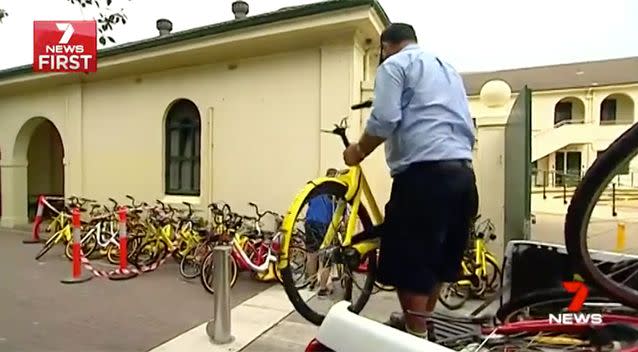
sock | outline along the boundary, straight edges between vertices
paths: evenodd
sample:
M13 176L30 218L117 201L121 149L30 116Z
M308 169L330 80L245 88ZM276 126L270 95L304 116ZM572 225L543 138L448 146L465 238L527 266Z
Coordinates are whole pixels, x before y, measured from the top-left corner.
M428 331L419 332L411 330L406 323L405 328L406 332L407 332L417 337L421 338L428 339Z

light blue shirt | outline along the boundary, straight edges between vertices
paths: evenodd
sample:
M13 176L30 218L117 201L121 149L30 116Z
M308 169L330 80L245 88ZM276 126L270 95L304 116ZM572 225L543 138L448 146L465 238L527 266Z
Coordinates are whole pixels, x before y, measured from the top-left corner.
M416 44L412 44L387 59L378 67L375 82L373 107L365 131L370 135L385 138L385 150L387 163L393 176L405 170L410 164L422 161L449 160L472 160L472 150L475 140L473 124L462 79L455 69L435 56L423 50Z

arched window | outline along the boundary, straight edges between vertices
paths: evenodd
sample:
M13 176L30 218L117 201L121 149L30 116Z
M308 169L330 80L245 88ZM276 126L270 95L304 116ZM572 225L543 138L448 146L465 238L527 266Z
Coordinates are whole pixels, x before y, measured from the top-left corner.
M171 195L200 195L200 115L197 107L191 100L181 99L172 104L167 114L165 125L165 193Z

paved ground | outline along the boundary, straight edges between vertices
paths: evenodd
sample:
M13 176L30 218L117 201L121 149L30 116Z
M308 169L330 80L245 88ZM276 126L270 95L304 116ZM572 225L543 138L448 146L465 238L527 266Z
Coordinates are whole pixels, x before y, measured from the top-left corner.
M70 275L71 263L63 256L62 248L54 248L38 262L33 259L41 245L22 244L25 233L0 231L0 256L3 262L0 268L2 283L0 287L0 298L2 312L0 316L0 351L22 352L20 351L76 352L146 351L207 320L212 318L213 296L206 292L197 279L187 283L181 279L175 262L170 260L160 269L129 281L119 282L95 278L89 282L73 285L60 284L59 280ZM232 291L232 302L235 306L271 286L242 277Z
M298 313L294 312L287 317L242 350L240 352L267 352L271 351L284 352L292 352L303 351L307 344L317 334L317 327L309 323L302 317ZM391 312L400 310L395 293L391 292L381 292L374 295L366 306L362 314L367 317L381 322L386 320ZM440 305L437 310L453 315L463 316L467 316L481 303L476 301L470 301L463 307L456 311L450 312ZM487 314L496 312L497 307L495 304L483 311Z
M619 223L625 223L625 243L623 252L630 254L638 254L638 242L635 237L638 232L638 214L630 214L624 213L616 218L593 218L589 223L587 232L588 236L587 243L590 249L612 251L616 251L617 241L617 232ZM564 244L564 214L549 214L536 212L536 224L532 225L532 239L545 242L560 244Z

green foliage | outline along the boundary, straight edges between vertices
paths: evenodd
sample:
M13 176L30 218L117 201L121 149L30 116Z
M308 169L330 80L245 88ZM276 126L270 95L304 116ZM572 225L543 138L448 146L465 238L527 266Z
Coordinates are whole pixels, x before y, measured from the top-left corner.
M111 36L109 34L116 25L126 25L127 19L123 9L117 11L112 9L111 6L114 0L66 0L74 5L79 6L82 8L92 8L98 11L98 15L96 19L97 24L98 38L100 44L104 45L108 42L115 43L115 39Z

